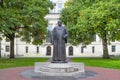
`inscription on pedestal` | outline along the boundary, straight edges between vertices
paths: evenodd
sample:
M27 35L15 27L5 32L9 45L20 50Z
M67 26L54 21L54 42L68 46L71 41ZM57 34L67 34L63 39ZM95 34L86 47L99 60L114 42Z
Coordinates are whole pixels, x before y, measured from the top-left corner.
M82 63L67 63L63 64L65 63L61 64L63 63L58 64L57 62L57 64L53 63L44 63L44 64L40 62L36 62L38 63L35 63L35 70L34 68L35 73L39 74L43 74L51 76L56 76L54 75L59 76L65 76L65 75L69 76L77 74L83 74L84 72L84 64Z

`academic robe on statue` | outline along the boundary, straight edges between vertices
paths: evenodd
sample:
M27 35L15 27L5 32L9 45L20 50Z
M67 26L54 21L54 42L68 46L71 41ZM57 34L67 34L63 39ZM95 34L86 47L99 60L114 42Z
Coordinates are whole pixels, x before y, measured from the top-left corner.
M52 33L52 37L53 51L53 59L52 57L54 63L55 62L64 62L62 63L66 62L66 50L65 43L67 43L67 39L68 33L66 29L64 28L66 27L61 26L57 26L53 29Z

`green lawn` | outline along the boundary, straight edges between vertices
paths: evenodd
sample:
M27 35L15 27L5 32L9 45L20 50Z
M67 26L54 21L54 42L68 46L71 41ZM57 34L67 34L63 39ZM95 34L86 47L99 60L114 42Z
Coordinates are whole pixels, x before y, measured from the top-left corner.
M48 61L48 58L17 58L15 59L0 59L0 68L9 68L14 67L27 66L33 66L35 62L44 62Z
M90 66L101 67L108 68L119 69L120 71L120 59L109 59L95 58L72 58L71 60L74 62L84 62L85 66ZM47 62L48 60L48 58L18 58L14 59L0 59L0 69L7 68L15 67L28 66L34 66L34 63L37 62Z
M72 61L75 62L84 62L85 66L89 66L102 67L106 68L119 69L120 71L120 59L109 59L95 58L72 58Z

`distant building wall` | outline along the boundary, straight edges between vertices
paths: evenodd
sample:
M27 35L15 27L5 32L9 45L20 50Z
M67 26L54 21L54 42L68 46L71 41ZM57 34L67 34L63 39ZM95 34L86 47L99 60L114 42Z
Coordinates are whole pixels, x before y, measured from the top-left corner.
M41 45L34 45L26 43L21 41L20 38L16 38L15 41L15 55L19 57L51 57L53 53L53 47L49 42L43 41L45 42ZM103 49L101 40L98 35L95 35L94 37L94 41L89 45L88 45L85 47L84 47L80 44L76 46L74 46L68 43L67 45L66 43L66 55L70 57L102 57L103 53L102 49ZM57 25L57 21L59 20L61 10L62 10L63 7L64 9L64 3L68 0L50 0L54 3L54 7L53 10L50 10L50 14L46 15L45 18L47 21L48 19L48 27L52 28L51 29L51 30ZM109 54L112 55L120 55L120 42L116 41L115 42L111 42L110 46L109 44L108 46ZM2 57L7 57L11 54L10 53L9 46L10 48L9 42L7 42L4 38L1 42L1 53ZM48 45L49 46L51 47L51 55L46 55ZM73 55L69 55L69 47L72 46L73 48Z

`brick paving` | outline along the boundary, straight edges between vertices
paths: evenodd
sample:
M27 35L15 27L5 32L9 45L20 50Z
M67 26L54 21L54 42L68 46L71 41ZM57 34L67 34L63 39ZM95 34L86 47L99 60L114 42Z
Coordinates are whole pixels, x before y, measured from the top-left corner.
M66 80L70 79L66 77L64 78L59 78L55 79L57 78L52 78L52 77L48 79L46 76L46 79L32 78L26 78L21 76L20 73L27 70L32 70L35 68L31 66L28 67L22 67L12 68L4 69L0 70L0 80ZM75 79L71 77L70 80L73 80L71 79L76 80L120 80L120 70L111 69L105 68L91 67L87 67L89 66L85 67L85 70L88 70L93 71L97 73L97 75L91 78L81 79Z
M87 79L85 80L120 80L120 70L110 69L105 68L91 67L86 67L86 69L94 71L98 73L98 75L96 77Z

